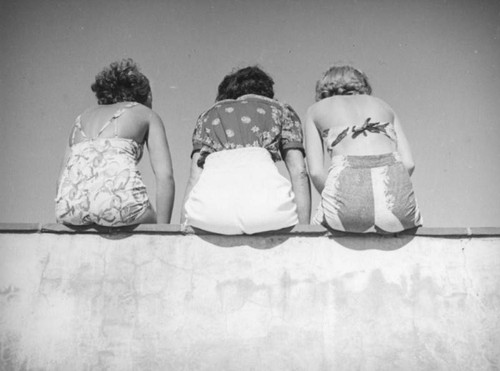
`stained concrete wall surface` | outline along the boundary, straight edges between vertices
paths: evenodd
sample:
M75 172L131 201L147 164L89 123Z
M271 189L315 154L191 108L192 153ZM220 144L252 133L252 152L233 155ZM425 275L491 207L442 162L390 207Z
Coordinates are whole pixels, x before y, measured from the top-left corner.
M500 370L500 237L436 237L414 236L384 237L334 237L326 235L223 236L168 234L99 235L95 234L2 233L0 239L0 370L408 370Z

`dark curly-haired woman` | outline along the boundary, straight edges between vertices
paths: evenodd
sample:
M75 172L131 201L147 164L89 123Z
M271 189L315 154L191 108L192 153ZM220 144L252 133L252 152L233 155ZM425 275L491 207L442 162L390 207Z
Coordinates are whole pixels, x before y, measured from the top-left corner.
M298 223L309 223L310 211L310 196L309 181L305 166L301 123L293 108L274 99L273 79L258 67L253 66L238 70L226 76L219 85L216 103L199 117L193 135L193 144L191 174L186 190L182 221L194 227L221 234L250 234L290 227ZM290 175L291 183L279 173L274 162L284 159Z
M390 106L379 98L371 96L371 87L365 74L350 66L335 66L326 71L316 85L316 103L309 108L305 125L307 162L313 184L321 195L320 205L313 222L335 230L363 233L368 232L391 233L414 228L422 224L420 213L416 202L410 177L415 167L409 145L398 118ZM331 157L331 167L327 174L324 170L324 145Z
M152 109L152 96L148 79L139 70L132 59L124 59L113 63L99 73L91 87L97 98L98 105L88 109L77 118L71 132L59 181L56 199L56 218L58 222L73 225L86 225L119 226L146 223L170 223L175 190L170 152L162 120ZM156 182L156 212L151 205L146 188L136 167L142 156L144 144L148 147L149 155Z

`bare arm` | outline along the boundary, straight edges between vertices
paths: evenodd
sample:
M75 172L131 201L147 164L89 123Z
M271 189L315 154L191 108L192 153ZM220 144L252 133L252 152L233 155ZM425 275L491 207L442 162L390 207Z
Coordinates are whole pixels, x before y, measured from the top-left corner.
M313 109L311 106L308 110L305 122L305 138L306 156L309 173L314 186L318 192L321 194L325 185L327 175L325 174L323 165L324 161L324 153L323 142L320 133L315 124L313 117Z
M411 176L414 170L415 166L414 162L409 143L405 135L401 125L399 119L395 113L394 116L394 125L397 137L397 150L401 157L403 163L405 167L408 171Z
M306 168L303 154L301 150L295 149L290 149L286 151L285 158L285 163L289 173L292 185L292 188L295 195L295 201L297 205L299 224L310 224L311 202L311 196L309 179Z
M170 152L164 126L162 120L157 114L153 112L150 118L147 143L149 152L152 169L155 175L156 187L156 197L157 223L170 223L174 200L175 192L175 184L173 174L173 170Z
M184 197L181 209L180 221L182 225L185 221L185 204L193 188L197 183L203 169L198 166L197 162L200 156L199 150L193 154L191 162L190 175L188 182L186 186Z

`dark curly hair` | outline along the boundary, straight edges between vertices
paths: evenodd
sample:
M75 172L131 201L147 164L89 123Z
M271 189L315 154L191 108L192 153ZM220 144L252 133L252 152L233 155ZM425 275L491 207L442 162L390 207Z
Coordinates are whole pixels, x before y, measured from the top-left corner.
M103 105L126 101L137 102L142 104L146 103L151 92L149 81L146 76L141 73L138 66L131 58L126 58L112 63L96 75L95 80L91 87L97 98L99 104Z
M270 98L274 98L274 92L273 88L274 82L272 78L260 68L257 66L249 66L235 71L230 74L226 75L218 87L218 91L216 101L220 101L226 99L236 99L247 94L256 94Z
M367 77L363 72L351 66L333 66L326 71L316 85L316 101L336 95L371 94L372 90Z

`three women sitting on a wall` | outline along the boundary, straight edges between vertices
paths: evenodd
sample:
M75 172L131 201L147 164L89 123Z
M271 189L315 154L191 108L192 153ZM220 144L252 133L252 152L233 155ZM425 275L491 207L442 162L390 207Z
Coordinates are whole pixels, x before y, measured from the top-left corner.
M300 119L291 107L274 99L273 79L257 67L247 67L227 75L219 85L216 103L199 117L194 131L191 170L182 210L181 222L208 231L225 234L256 233L290 227L298 223L308 224L310 215L310 193L308 176L305 168L303 140ZM130 58L113 63L98 74L92 88L99 103L78 116L71 132L59 181L56 200L56 217L58 222L74 225L90 225L118 226L145 223L170 223L174 197L174 184L171 158L163 124L159 116L151 110L152 100L149 82ZM349 66L330 68L316 84L316 103L309 108L305 125L307 161L313 184L321 195L321 201L313 222L335 230L354 232L395 232L420 226L422 222L410 178L414 165L409 145L397 116L387 103L370 95L371 89L366 76L360 71ZM148 148L156 182L156 213L151 204L143 182L136 166L142 156L144 143ZM279 173L274 163L283 159L289 172L291 183ZM323 160L325 144L331 159L330 171L324 172Z
M300 119L291 107L274 99L273 79L258 67L247 67L227 75L220 84L215 104L198 117L192 140L193 144L191 172L186 191L181 221L194 227L221 234L249 234L292 227L298 223L308 224L310 216L310 188L304 160L303 136ZM291 182L280 174L274 163L283 159L287 165Z
M350 66L333 67L326 71L316 85L316 102L308 110L305 126L307 162L310 176L315 187L321 195L321 202L312 222L336 230L354 232L396 232L421 226L422 220L415 198L410 176L414 169L414 163L408 142L398 118L389 105L382 100L370 95L372 90L364 73ZM331 166L327 174L323 166L324 145L331 157Z
M91 87L97 97L98 105L88 109L78 117L71 132L59 181L56 199L56 218L58 222L74 225L84 225L95 224L105 226L118 226L145 223L170 223L174 197L174 183L171 158L164 127L161 119L152 109L152 97L149 82L130 58L111 64L99 73ZM156 182L156 212L151 205L146 188L136 167L142 156L145 143L147 145L150 159Z

